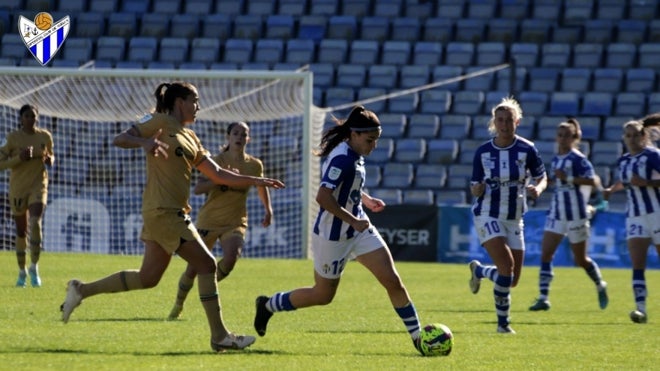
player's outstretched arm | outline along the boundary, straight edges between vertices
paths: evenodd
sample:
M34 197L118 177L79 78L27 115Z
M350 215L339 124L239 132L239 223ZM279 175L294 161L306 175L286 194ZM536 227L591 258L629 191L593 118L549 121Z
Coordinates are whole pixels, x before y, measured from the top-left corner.
M197 165L197 169L205 176L215 184L223 184L231 186L243 187L254 186L262 186L280 189L285 187L284 183L279 180L275 179L266 178L242 175L232 172L222 168L210 158L208 156Z

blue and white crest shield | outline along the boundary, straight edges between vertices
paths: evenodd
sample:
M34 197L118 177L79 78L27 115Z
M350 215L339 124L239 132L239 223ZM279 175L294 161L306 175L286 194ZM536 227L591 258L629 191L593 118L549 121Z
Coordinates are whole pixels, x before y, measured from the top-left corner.
M54 57L65 40L68 34L70 27L70 22L69 15L53 23L51 27L47 29L41 29L35 25L35 23L24 17L20 16L18 24L19 34L28 49L38 62L42 65L46 65Z

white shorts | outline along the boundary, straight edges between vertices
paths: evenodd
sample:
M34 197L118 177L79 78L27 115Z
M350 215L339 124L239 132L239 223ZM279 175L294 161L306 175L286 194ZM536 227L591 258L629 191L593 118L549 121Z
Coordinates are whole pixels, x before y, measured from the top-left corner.
M386 243L375 227L372 226L361 233L357 233L352 239L337 241L332 241L322 238L315 234L312 235L312 251L314 259L314 266L315 270L320 276L330 279L340 278L348 260L373 251L386 246Z
M656 211L656 212L640 216L626 218L626 239L639 238L651 238L654 245L660 245L660 226L658 222L660 219L660 211Z
M590 235L590 224L588 219L582 219L570 221L553 219L553 218L547 216L545 224L545 231L551 232L562 235L567 236L570 243L573 244L587 241Z
M509 248L516 250L525 250L524 237L523 229L524 225L523 220L501 220L486 216L474 216L474 223L480 243L483 244L493 238L498 237L504 237Z

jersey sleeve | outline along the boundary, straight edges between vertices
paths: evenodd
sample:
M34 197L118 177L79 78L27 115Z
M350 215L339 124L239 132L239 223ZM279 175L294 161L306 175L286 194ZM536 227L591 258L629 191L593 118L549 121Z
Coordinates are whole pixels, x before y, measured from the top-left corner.
M473 160L473 167L472 171L471 184L481 183L484 179L485 174L481 160L481 156L482 150L478 149L475 153Z
M353 164L348 156L337 156L331 159L323 174L321 179L320 186L331 189L336 189L340 185L347 175L347 171L355 171Z
M531 146L530 149L529 154L527 157L527 166L530 171L531 176L535 179L542 178L546 172L544 163L539 153L537 148L535 146Z

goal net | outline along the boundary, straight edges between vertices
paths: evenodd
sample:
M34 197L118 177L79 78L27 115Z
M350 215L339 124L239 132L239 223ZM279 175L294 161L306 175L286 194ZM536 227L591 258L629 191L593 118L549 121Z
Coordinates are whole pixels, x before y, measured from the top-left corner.
M312 105L312 72L256 71L129 70L112 69L0 68L0 140L20 125L18 110L24 104L36 105L40 114L38 126L48 129L53 136L56 163L49 171L49 196L43 224L44 250L124 254L140 254L144 248L139 236L142 225L140 209L145 179L145 155L141 149L123 149L112 146L113 136L132 125L155 106L154 90L160 83L178 80L192 82L199 89L200 105L196 123L191 126L213 156L224 143L227 125L234 121L247 121L251 129L251 140L245 151L263 160L265 176L284 180L287 188L270 191L273 208L272 225L266 228L261 226L264 210L254 187L248 199L249 227L243 257L301 258L308 256L309 237L317 205L312 194L319 182L320 160L310 152L320 143L326 113ZM7 198L9 171L1 171L2 221L0 241L4 249L13 249L14 228ZM193 220L205 199L190 192ZM217 244L213 252L220 254Z

